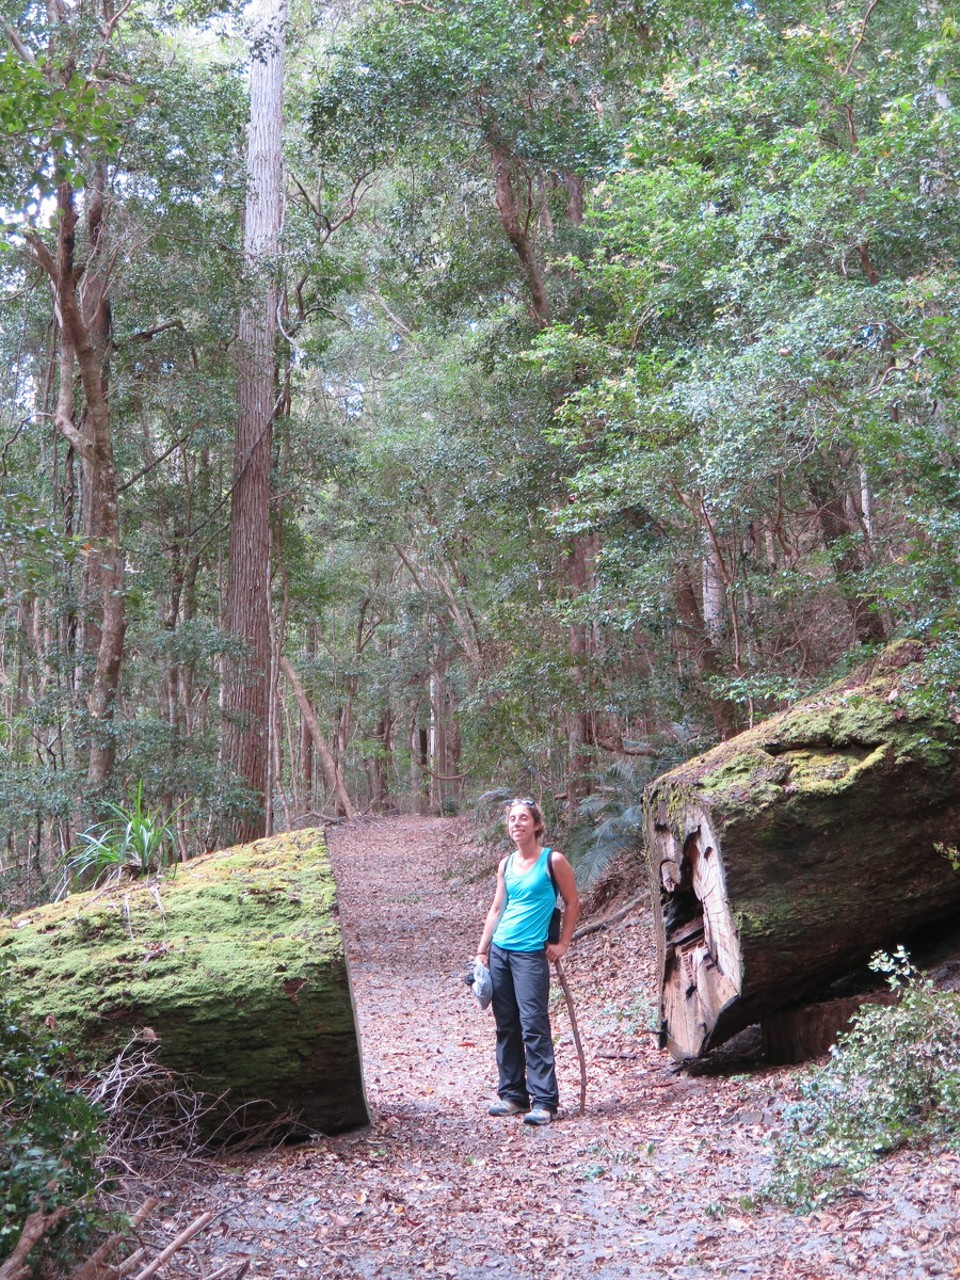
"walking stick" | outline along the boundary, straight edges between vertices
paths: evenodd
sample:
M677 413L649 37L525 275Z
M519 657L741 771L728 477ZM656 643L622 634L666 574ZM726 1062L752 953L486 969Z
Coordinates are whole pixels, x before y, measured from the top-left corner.
M565 1000L570 1020L580 1068L580 1099L579 1114L583 1116L585 1112L586 1092L586 1062L577 1022L572 995L559 959L554 963Z

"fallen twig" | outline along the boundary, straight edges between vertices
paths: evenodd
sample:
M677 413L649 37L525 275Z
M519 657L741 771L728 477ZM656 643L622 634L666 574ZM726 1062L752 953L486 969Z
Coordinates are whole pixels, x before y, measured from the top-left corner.
M212 1221L215 1215L210 1211L206 1211L200 1215L171 1242L150 1264L137 1274L135 1280L148 1280L157 1273L166 1261Z
M31 1274L32 1268L26 1259L37 1243L61 1221L68 1213L68 1206L61 1206L50 1213L46 1213L42 1210L37 1210L26 1218L19 1240L8 1258L0 1267L0 1280L22 1280Z
M111 1270L111 1280L123 1280L123 1278L133 1272L141 1263L146 1255L146 1250L143 1246L134 1251L131 1255L120 1264L115 1266Z
M128 1237L128 1233L118 1233L111 1236L76 1270L72 1273L71 1280L96 1280L103 1265L110 1256ZM139 1227L159 1203L159 1198L150 1196L144 1201L131 1221L131 1230Z
M644 892L630 900L610 915L584 925L576 930L571 940L576 940L617 923L627 916L647 899L648 894Z
M206 1280L225 1280L234 1264L229 1263L209 1275ZM248 1270L250 1266L250 1261L246 1260L241 1264L239 1268L233 1276L231 1280L241 1280Z

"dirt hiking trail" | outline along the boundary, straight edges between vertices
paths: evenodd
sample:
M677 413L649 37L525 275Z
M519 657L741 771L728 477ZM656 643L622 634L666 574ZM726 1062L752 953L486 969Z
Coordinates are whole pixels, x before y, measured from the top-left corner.
M798 1218L762 1200L772 1165L772 1141L783 1107L794 1098L797 1072L732 1061L708 1074L679 1071L650 1034L654 955L649 910L640 908L620 923L576 941L563 961L575 1000L588 1066L587 1114L578 1116L579 1066L559 985L554 981L553 1019L562 1107L557 1123L541 1130L485 1114L496 1083L492 1013L480 1010L461 977L472 956L493 889L496 855L468 847L469 828L461 819L405 818L355 820L329 831L360 1031L371 1125L355 1133L224 1162L210 1185L195 1188L170 1214L177 1217L214 1207L220 1228L196 1245L194 1276L247 1259L251 1276L324 1280L406 1280L423 1276L457 1280L600 1277L604 1280L683 1280L719 1276L822 1280L855 1275L886 1280L960 1275L960 1155L937 1153L904 1154L883 1164L863 1188L818 1213Z

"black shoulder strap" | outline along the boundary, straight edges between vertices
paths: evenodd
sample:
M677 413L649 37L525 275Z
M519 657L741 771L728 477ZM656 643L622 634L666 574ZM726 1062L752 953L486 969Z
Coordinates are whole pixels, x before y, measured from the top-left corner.
M553 852L552 848L548 850L547 868L555 893L559 895L559 888L553 868L552 862L553 860Z

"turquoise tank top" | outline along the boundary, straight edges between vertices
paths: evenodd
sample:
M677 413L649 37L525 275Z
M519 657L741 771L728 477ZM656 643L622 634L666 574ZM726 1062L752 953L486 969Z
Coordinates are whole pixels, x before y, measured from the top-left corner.
M514 869L516 855L512 852L507 861L504 873L507 895L507 902L493 935L492 942L501 949L525 952L541 950L545 947L550 918L556 902L556 893L548 869L549 848L545 848L537 862L526 874L517 874Z

